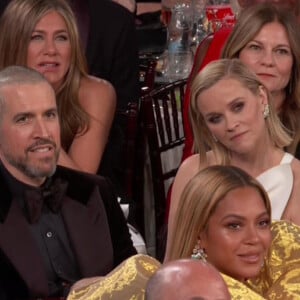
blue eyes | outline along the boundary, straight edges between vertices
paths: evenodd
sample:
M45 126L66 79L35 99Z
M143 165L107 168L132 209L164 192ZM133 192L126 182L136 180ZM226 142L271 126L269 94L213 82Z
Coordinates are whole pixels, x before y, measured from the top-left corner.
M244 103L243 102L239 102L235 104L234 104L232 108L232 109L234 112L238 112L242 110L244 106Z
M220 122L221 120L221 116L213 116L211 117L207 120L211 123L216 124Z
M44 35L40 34L35 34L31 36L31 40L34 41L43 41L45 39ZM65 34L60 34L62 35L58 35L53 38L57 41L68 41L69 39L67 35Z
M243 102L236 102L232 104L230 109L231 109L232 112L237 113L241 112L243 109L245 105L245 103ZM223 115L219 114L212 114L207 120L209 123L216 124L220 123L222 120Z

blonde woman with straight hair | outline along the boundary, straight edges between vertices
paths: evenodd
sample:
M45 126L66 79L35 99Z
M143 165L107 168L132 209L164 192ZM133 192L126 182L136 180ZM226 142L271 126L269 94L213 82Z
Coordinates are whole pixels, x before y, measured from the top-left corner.
M61 126L61 135L63 150L60 154L59 164L76 169L93 173L97 172L108 137L115 111L116 99L114 88L107 81L90 76L88 77L85 57L80 42L75 17L70 7L65 0L12 0L8 5L3 13L0 23L0 70L10 65L20 65L32 68L43 74L55 90Z
M183 154L183 160L194 153L193 146L194 138L188 116L188 112L191 98L190 90L192 81L196 75L206 65L210 62L221 58L239 58L253 71L258 75L261 80L273 95L276 111L285 127L289 129L294 141L286 148L288 152L300 159L300 144L297 150L298 143L300 139L300 126L298 121L300 117L299 83L300 57L299 10L300 0L247 0L245 1L239 1L242 8L241 12L238 17L237 23L231 28L223 28L216 32L212 38L210 37L206 39L200 44L196 55L192 72L190 76L185 97L183 112L186 139Z
M298 198L300 191L300 162L288 153L284 152L283 148L289 145L292 139L281 123L273 108L271 97L267 89L259 80L257 76L238 59L221 59L206 66L196 77L192 86L192 95L190 109L191 122L195 138L195 146L198 152L184 161L181 165L175 178L172 192L168 228L168 237L166 259L170 256L170 242L174 235L174 226L180 198L183 190L191 178L203 168L214 165L231 165L241 168L255 178L263 185L269 196L272 206L272 219L285 219L300 224L300 217L298 213L300 209L300 202Z
M174 236L171 242L169 261L181 258L190 258L193 254L193 250L199 239L201 244L201 236L209 230L209 225L210 219L215 212L218 206L221 202L229 193L238 189L246 189L249 194L254 190L256 195L262 203L262 208L263 216L260 221L265 221L264 228L266 228L267 243L266 252L268 249L271 237L269 229L271 214L271 205L267 194L259 182L242 170L232 166L226 166L215 165L206 168L202 170L193 177L186 186L183 191L176 215L176 222L174 228ZM237 199L240 203L239 210L235 213L245 216L250 212L243 211L243 203L246 199ZM241 269L234 272L241 273L248 271ZM236 222L239 217L232 219L230 224ZM206 255L209 260L209 253L202 253ZM259 274L260 264L257 269ZM264 258L265 254L260 257ZM252 203L251 199L248 201Z

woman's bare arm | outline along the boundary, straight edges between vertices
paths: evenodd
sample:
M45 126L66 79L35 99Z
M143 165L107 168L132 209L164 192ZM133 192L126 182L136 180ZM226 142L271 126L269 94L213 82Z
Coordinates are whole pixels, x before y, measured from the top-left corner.
M104 80L93 77L88 77L81 80L79 95L79 101L84 110L87 112L90 117L90 127L84 134L76 136L73 141L68 152L62 151L60 155L58 163L64 166L83 171L92 173L96 173L99 167L101 160L108 138L115 112L116 106L116 96L115 91L111 84Z

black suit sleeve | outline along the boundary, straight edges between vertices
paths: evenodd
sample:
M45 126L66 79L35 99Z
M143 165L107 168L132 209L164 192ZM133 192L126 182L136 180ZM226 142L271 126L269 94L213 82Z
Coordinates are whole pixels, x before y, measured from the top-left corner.
M117 266L127 258L137 253L133 245L128 228L124 215L113 191L113 188L109 180L102 178L100 185L100 192L106 209L107 217L110 229L114 253L114 265Z

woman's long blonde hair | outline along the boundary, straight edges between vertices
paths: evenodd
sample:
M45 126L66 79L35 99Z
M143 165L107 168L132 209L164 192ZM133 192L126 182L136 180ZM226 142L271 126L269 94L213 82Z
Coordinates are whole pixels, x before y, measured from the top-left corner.
M189 182L183 190L175 216L175 225L173 234L173 238L170 242L170 251L169 260L173 260L181 258L189 258L195 246L200 233L207 228L209 220L219 203L229 192L238 188L249 187L254 188L260 194L266 208L268 214L271 218L271 206L269 198L264 189L258 181L239 168L232 166L227 166L215 165L206 168L197 173Z
M300 56L300 42L299 23L293 13L285 10L281 10L274 5L266 4L258 4L242 10L237 22L222 51L222 58L239 58L240 53L250 41L254 39L264 25L274 22L277 22L283 26L287 34L290 45L293 58L293 63L290 81L289 82L286 88L286 98L283 104L280 114L280 118L285 127L289 130L292 136L293 140L292 144L288 148L291 152L295 152L295 149L300 139Z
M270 98L270 94L254 73L247 68L239 59L220 59L209 64L196 76L192 84L191 93L191 101L189 109L190 116L194 137L194 145L196 153L199 153L200 157L200 163L207 163L207 158L206 154L208 149L210 149L214 152L218 164L230 164L230 151L219 142L216 142L211 133L198 107L197 100L200 95L206 90L212 87L221 80L231 78L236 80L249 90L254 95L258 95L261 88L265 90L268 96L268 100L270 107L270 115L266 119L266 126L271 140L277 148L282 148L290 144L292 139L283 126L273 108ZM211 101L211 99L206 99L206 101Z
M89 126L89 116L82 108L78 101L79 93L79 89L81 77L87 75L87 63L81 46L75 17L68 3L64 0L12 0L4 11L0 21L0 70L10 65L19 65L26 66L27 62L27 53L32 34L36 25L43 16L51 11L55 11L61 15L66 24L70 40L71 48L71 56L70 67L63 83L60 88L56 91L57 103L61 126L61 135L63 148L67 150L76 134L85 132Z

